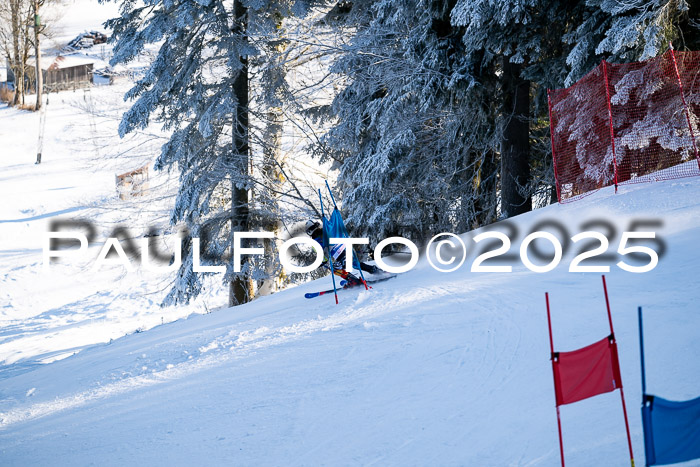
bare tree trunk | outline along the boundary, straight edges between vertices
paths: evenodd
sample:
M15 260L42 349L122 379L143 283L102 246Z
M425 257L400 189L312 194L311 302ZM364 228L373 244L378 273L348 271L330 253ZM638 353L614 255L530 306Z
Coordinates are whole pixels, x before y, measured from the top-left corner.
M278 40L271 41L268 45L272 59L269 65L271 73L269 78L273 93L273 98L268 104L267 120L265 130L264 145L264 157L262 169L263 178L270 187L264 195L267 208L263 210L262 224L265 230L275 233L275 239L267 240L264 245L265 254L264 259L265 277L259 288L259 295L268 295L276 291L278 286L280 277L284 274L278 260L277 249L279 241L280 223L279 200L283 178L282 169L282 142L284 118L281 102L280 89L286 77L285 63L286 59L284 53L289 43L282 38L284 34L281 18L277 24Z
M13 54L12 61L12 69L14 77L15 87L15 92L12 104L13 106L19 104L20 94L20 77L21 73L20 44L20 0L10 0L11 19L12 39Z
M508 57L504 57L502 81L503 103L502 113L505 120L501 145L501 213L506 217L511 217L532 210L531 195L524 196L522 192L530 178L529 110L529 93L530 81L521 78L522 64L511 63Z
M249 167L249 151L248 132L249 122L248 115L249 95L248 57L241 56L240 59L242 67L233 85L233 90L237 103L236 113L233 122L233 167L231 192L232 196L231 205L231 236L236 231L249 231L249 216L247 178ZM250 301L253 293L252 284L249 273L235 275L229 285L229 306L236 306ZM236 31L246 38L248 20L247 9L240 0L235 0L234 8L235 24ZM248 260L245 256L241 260L241 266L243 271Z
M496 198L497 192L496 179L497 167L494 153L490 151L488 154L480 155L481 159L477 166L477 176L474 182L475 199L474 204L474 217L471 223L465 230L470 229L475 229L493 223L497 217L496 209L497 205Z
M268 111L268 121L266 125L265 140L266 146L264 150L265 156L262 170L264 179L274 188L266 195L266 202L269 206L264 213L263 225L266 231L275 233L275 238L279 237L280 225L279 221L278 202L279 195L275 193L281 185L282 175L276 163L281 163L281 143L283 128L283 119L282 108L274 107ZM276 291L277 283L280 273L280 267L277 260L275 240L271 239L266 241L264 247L265 277L259 290L260 295L268 295ZM283 74L282 69L279 74Z
M19 64L21 72L21 86L19 90L21 95L21 103L24 107L25 103L26 91L25 82L27 74L27 66L30 50L30 34L29 32L31 16L31 3L25 4L26 10L23 15L20 9L20 22L19 24L21 37L24 42L21 49L21 60ZM22 5L20 1L20 8Z
M34 0L34 29L35 49L36 61L35 65L36 75L36 101L35 110L40 110L42 103L43 79L43 75L41 65L41 57L40 38L39 38L41 26L39 12L39 0Z
M28 55L27 51L28 45L26 40L23 49L24 51L21 55L19 66L20 72L19 86L17 89L17 93L20 97L20 104L23 105L25 104L25 97L26 91L25 86L26 70L26 66Z

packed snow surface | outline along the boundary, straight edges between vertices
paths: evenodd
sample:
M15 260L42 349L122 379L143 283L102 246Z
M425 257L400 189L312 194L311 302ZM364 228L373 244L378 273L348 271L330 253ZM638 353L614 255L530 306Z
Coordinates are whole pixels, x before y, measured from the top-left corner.
M2 356L6 363L0 386L0 465L175 465L179 464L274 465L558 465L559 456L544 293L550 292L555 350L572 350L594 342L609 333L600 273L569 273L568 267L578 248L570 248L558 268L542 274L526 270L517 255L521 239L533 230L548 230L563 239L553 222L565 226L569 236L588 229L606 233L613 254L625 229L655 231L657 242L647 243L661 254L657 268L641 275L623 271L614 263L644 264L619 255L596 262L612 266L607 278L633 443L638 461L643 457L640 376L636 310L641 304L645 311L648 391L680 401L700 394L700 352L697 278L700 180L690 179L601 191L576 203L551 206L516 218L500 230L510 235L514 256L500 263L513 265L512 273L472 273L469 268L478 253L472 232L463 236L469 250L465 264L457 272L438 273L423 259L412 271L376 285L372 290L341 290L339 306L330 295L308 300L302 294L330 287L328 277L244 305L189 317L88 348L71 357L43 365L26 366L20 350L6 346ZM113 286L72 302L63 294L89 289L113 270L82 278L82 285L54 291L40 273L41 224L34 224L44 216L58 216L80 207L80 191L100 182L91 176L64 182L66 198L49 194L58 186L33 181L50 166L14 161L2 171L14 170L1 186L24 192L27 199L48 199L41 210L21 214L7 212L22 203L20 196L3 206L3 290L2 318L17 317L13 325L3 327L3 344L36 335L45 355L53 344L62 351L73 320L90 333L113 333L135 316L179 316L183 312L142 300L138 290L119 295L110 291L148 279L146 273L129 273L113 278ZM618 390L561 408L565 449L570 465L626 465L628 458L620 395ZM32 315L33 308L54 308L41 321ZM84 315L110 316L86 328ZM25 230L12 237L13 229L28 224ZM6 288L17 279L25 286ZM51 323L64 319L65 329Z

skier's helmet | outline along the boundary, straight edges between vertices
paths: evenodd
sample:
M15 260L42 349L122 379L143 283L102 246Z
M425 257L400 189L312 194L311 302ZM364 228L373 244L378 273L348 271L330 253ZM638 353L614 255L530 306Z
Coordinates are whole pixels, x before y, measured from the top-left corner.
M313 237L314 233L321 228L321 226L319 222L311 219L306 222L306 234Z

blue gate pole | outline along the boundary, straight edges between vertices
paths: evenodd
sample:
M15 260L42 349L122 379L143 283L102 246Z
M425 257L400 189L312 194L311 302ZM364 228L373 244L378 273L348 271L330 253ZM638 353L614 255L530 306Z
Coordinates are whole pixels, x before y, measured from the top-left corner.
M340 303L339 302L337 294L337 290L335 280L335 276L332 259L330 252L330 246L326 245L329 251L329 265L331 272L333 286L335 297L336 304ZM318 191L320 201L322 216L322 221L324 234L325 236L325 219L324 206L321 194L321 190L319 188Z
M639 334L641 363L642 390L643 396L647 395L646 394L645 369L643 336L642 309L641 305L638 308Z
M327 180L325 180L325 183L335 208L337 209L337 205L335 201L334 197L330 188Z

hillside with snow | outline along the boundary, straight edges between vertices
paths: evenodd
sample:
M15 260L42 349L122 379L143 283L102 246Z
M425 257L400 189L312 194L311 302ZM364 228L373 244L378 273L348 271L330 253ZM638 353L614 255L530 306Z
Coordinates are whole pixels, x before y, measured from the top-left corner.
M237 307L194 316L84 349L72 357L30 368L22 368L22 357L4 369L0 395L0 464L5 465L173 465L211 464L316 465L377 464L402 465L557 465L559 458L544 293L550 292L555 350L577 349L608 334L604 297L599 273L568 273L575 249L571 247L556 270L540 274L527 270L516 256L521 239L532 230L552 230L552 221L565 226L571 236L585 230L600 230L610 238L610 254L616 251L621 234L635 221L645 222L639 230L655 231L658 242L649 245L661 254L657 268L643 274L628 273L615 266L618 255L597 262L612 266L607 278L634 447L639 463L644 454L639 410L641 398L636 308L645 307L648 391L681 401L699 395L700 353L697 279L700 179L683 180L603 190L576 203L554 205L514 218L505 231L513 242L510 273L478 273L469 271L477 253L472 232L463 236L470 252L464 265L453 273L438 273L423 258L415 269L367 290L341 290L339 306L330 295L308 300L302 294L329 287L328 277ZM566 456L571 465L626 465L627 451L619 392L612 392L561 408ZM84 299L67 306L54 301L49 285L33 272L27 274L34 284L14 290L2 309L4 318L27 312L43 303L55 303L58 310L33 321L33 328L14 333L6 324L3 345L52 326L50 321L62 318L66 323L54 332L57 348L69 334L75 306L103 308L118 321L155 312L157 304L114 297L109 290L97 291L89 305ZM3 292L38 257L39 243L33 248L10 247L3 245ZM3 215L3 242L20 223ZM31 216L58 216L75 206L67 204ZM35 194L47 198L56 187L45 183ZM162 316L178 317L181 310L157 309ZM18 186L30 186L33 174L22 181L13 177ZM109 323L97 321L93 330L110 329ZM114 289L131 277L114 278ZM91 286L91 277L83 277L83 289ZM40 234L38 223L26 231Z
M0 139L3 143L0 159L0 197L7 202L0 203L0 282L0 377L64 358L95 344L104 343L194 314L208 313L227 303L227 292L219 277L205 278L202 293L187 306L164 308L160 306L173 283L173 270L165 267L158 271L139 270L128 275L121 267L104 267L96 272L90 269L108 236L117 236L137 251L132 257L137 262L142 239L150 240L150 255L155 251L166 256L173 252L175 238L182 226L171 226L169 221L179 183L177 171L153 171L154 162L169 134L161 128L162 122L154 123L121 139L117 130L123 114L132 102L124 102L124 96L152 58L153 48L148 48L128 66L116 66L114 83L45 94L43 112L31 113L0 105ZM55 6L55 17L60 18L45 49L56 52L82 32L102 29L102 23L119 13L114 2L98 3L94 0L70 0ZM88 259L55 261L47 271L43 267L42 246L46 232L71 230L71 225L87 235L92 228ZM293 177L298 170L310 185L327 177L328 167L294 157L300 143L292 137L284 141L285 156L291 165L287 173ZM148 169L148 188L143 196L121 200L114 177L142 167ZM93 60L96 69L105 66L112 52L112 44L99 44L68 55ZM40 139L42 143L42 164L35 164ZM28 94L27 99L31 103L36 97Z

